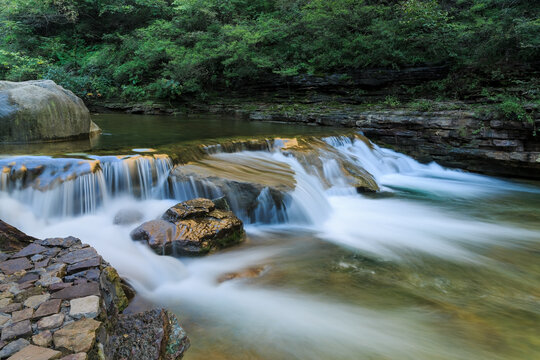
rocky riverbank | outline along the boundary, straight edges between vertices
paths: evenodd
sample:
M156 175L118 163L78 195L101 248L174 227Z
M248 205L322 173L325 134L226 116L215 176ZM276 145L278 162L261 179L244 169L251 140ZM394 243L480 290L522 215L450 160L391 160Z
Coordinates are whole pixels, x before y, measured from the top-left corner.
M98 359L180 359L189 346L189 340L174 314L163 309L154 309L137 313L123 312L129 305L128 295L133 295L133 290L121 280L116 271L90 246L73 237L64 238L34 239L0 221L0 319L1 336L0 345L0 359L8 358L12 360L32 359L36 360L59 359L69 360Z
M290 107L282 110L278 108L268 109L261 108L248 113L248 117L254 121L275 121L325 126L335 126L355 128L361 131L371 140L383 146L390 147L414 157L423 162L435 161L444 166L453 167L494 175L540 179L540 136L536 136L536 129L540 128L540 113L532 108L530 112L532 121L509 120L470 109L432 110L391 109L367 109L341 108L337 110L327 109L322 112L311 112L307 110L295 110Z

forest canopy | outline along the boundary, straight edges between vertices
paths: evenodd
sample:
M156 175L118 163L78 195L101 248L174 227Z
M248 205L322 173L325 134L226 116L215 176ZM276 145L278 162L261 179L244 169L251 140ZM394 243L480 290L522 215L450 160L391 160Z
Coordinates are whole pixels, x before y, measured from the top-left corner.
M505 76L501 72L516 65L533 64L540 58L540 6L537 1L520 0L211 0L0 0L0 78L15 81L42 78L51 79L84 96L89 95L130 100L153 99L178 100L185 96L203 96L213 89L231 87L271 75L292 76L300 74L317 74L342 73L376 67L398 68L428 64L446 64L456 71L474 71L491 76Z

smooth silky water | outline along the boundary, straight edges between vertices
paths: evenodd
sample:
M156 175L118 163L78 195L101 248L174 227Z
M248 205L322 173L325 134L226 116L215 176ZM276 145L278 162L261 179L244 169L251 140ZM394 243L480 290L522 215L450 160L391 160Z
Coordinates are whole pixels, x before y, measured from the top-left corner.
M348 136L339 136L341 130L276 124L254 123L215 117L178 118L101 115L94 119L104 130L104 135L89 147L76 148L77 160L57 159L59 148L26 151L57 156L24 158L5 155L0 165L15 161L28 167L44 165L46 169L32 186L8 181L6 173L0 174L0 218L37 237L74 235L93 246L132 283L142 298L176 311L193 343L185 358L189 359L540 359L540 184L509 181L442 168L435 164L423 165L403 155ZM316 148L321 167L275 144L264 151L242 151L230 154L216 151L197 166L213 167L240 177L274 185L280 179L290 188L284 210L274 206L263 189L253 217L243 213L249 241L238 247L202 258L182 259L157 255L128 237L134 226L113 226L113 217L120 209L135 208L143 212L145 221L155 218L177 202L191 197L224 195L211 183L178 182L170 173L173 163L168 157L123 157L103 156L100 151L119 149L117 155L134 154L128 149L166 147L177 142L218 142L225 138L246 136L289 137L305 133L325 138ZM359 194L346 181L339 164L343 160L369 172L382 190L376 194ZM224 275L248 269L262 269L260 276L222 281ZM91 172L96 161L101 170ZM71 160L70 174L64 171Z

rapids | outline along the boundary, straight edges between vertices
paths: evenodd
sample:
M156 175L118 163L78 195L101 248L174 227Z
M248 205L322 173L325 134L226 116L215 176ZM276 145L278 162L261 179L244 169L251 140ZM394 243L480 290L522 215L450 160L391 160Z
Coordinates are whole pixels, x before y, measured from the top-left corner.
M93 246L132 283L142 298L177 311L193 343L185 359L540 359L539 324L540 316L540 187L534 183L526 184L442 168L436 164L421 164L407 156L376 146L362 137L334 136L322 139L310 150L316 156L294 151L278 140L265 150L226 152L214 147L192 168L208 177L176 177L172 160L166 155L101 156L80 154L76 157L7 156L0 158L0 219L36 237L76 236ZM245 221L249 242L228 251L196 259L180 259L157 255L128 237L133 226L114 226L112 219L119 210L129 208L141 210L145 221L155 218L177 202L200 196L214 198L226 195L234 211ZM248 180L262 184L251 211L243 209L231 187L223 187L207 174L217 172L233 177L230 181ZM379 193L358 193L348 167L376 182ZM260 277L219 282L221 275L257 266L265 267ZM278 200L271 193L277 187L283 196Z

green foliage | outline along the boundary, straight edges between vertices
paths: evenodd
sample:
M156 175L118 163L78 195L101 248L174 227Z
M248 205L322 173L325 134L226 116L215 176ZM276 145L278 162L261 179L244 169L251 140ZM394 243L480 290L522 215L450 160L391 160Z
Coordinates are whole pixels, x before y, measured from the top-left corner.
M414 110L424 112L432 111L434 109L434 105L433 101L425 99L420 99L409 103L409 106Z
M414 65L446 63L453 67L452 75L447 80L432 82L410 91L413 95L429 93L460 97L472 92L480 92L485 81L508 81L512 76L504 70L515 64L533 64L540 56L540 8L534 1L512 0L271 0L0 0L0 77L12 80L51 78L81 95L88 94L139 100L153 97L173 101L195 96L203 97L209 92L256 82L270 75L292 76L310 74L346 73L369 67L388 67L397 68ZM387 99L390 107L395 103L394 99Z
M394 96L386 96L385 100L384 100L383 104L389 107L397 107L401 104L398 98Z
M504 95L500 95L497 99L501 102L498 105L497 109L502 116L506 119L511 120L526 121L532 123L533 120L530 114L528 114L521 99L517 97Z

